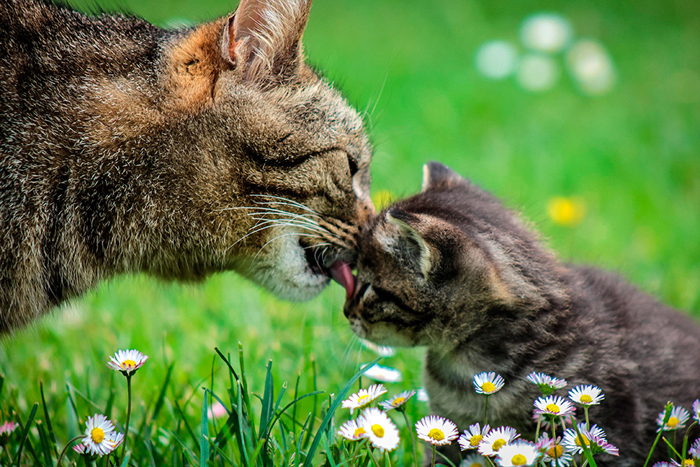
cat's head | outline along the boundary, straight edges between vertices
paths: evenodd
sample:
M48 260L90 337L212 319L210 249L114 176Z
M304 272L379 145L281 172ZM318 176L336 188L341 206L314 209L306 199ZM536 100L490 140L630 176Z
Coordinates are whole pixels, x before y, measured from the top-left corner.
M456 343L500 320L507 321L517 314L527 314L547 305L550 299L561 298L562 292L553 273L557 264L537 243L536 238L526 230L521 221L494 198L441 164L429 163L424 169L423 191L419 194L398 202L382 212L362 229L358 241L359 255L357 277L346 284L353 290L343 309L355 334L380 344L406 346Z
M330 84L305 63L301 40L311 8L311 0L242 0L231 17L191 30L170 53L173 81L169 84L190 108L200 105L198 125L209 120L203 140L197 141L197 150L211 153L205 160L212 170L196 169L212 203L212 211L220 230L229 234L221 246L231 267L282 297L289 299L309 299L320 291L329 281L328 267L337 259L351 257L358 226L374 213L369 194L371 149L362 118Z

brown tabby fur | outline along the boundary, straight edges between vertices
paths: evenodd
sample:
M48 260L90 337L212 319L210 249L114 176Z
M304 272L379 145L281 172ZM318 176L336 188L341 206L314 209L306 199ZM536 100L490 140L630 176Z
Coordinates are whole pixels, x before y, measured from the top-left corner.
M591 419L606 431L609 441L620 448L620 457L601 455L597 465L618 466L641 466L656 434L655 418L669 400L688 408L700 393L700 327L685 315L663 305L613 275L594 268L562 264L541 246L536 236L496 199L438 163L428 164L422 192L388 208L361 230L358 242L359 260L355 292L344 309L355 334L383 345L426 346L425 381L432 412L455 421L462 430L482 420L485 398L474 391L471 379L480 372L495 371L503 376L507 385L488 400L491 426L509 425L528 435L534 432L531 403L540 391L525 377L534 370L566 379L570 388L583 383L600 386L606 396L601 406L591 408ZM456 462L460 456L456 443L445 452Z
M242 0L235 14L191 29L162 30L138 18L117 15L85 16L66 7L35 0L0 0L0 334L22 326L115 274L145 272L168 279L197 280L213 272L233 269L287 299L310 299L328 283L326 265L349 251L358 225L373 210L368 195L370 148L360 117L335 90L304 63L301 41L312 0Z

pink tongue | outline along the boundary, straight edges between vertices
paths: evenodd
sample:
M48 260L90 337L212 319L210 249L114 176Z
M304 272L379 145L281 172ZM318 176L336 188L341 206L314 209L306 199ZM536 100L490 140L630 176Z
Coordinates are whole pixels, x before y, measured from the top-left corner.
M355 286L355 279L348 263L338 260L330 266L330 273L333 279L346 289L346 299L349 299L353 294Z

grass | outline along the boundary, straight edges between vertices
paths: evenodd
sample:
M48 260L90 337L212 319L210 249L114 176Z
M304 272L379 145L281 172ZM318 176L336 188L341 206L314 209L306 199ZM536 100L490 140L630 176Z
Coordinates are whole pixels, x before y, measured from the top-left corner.
M373 190L404 196L419 190L422 163L438 159L493 192L531 219L564 260L593 263L617 271L667 304L700 314L700 132L700 51L699 3L695 2L586 2L439 0L427 3L416 0L316 0L305 39L307 54L340 87L355 107L368 112L368 123L376 148L373 166ZM81 421L94 410L77 392L105 407L113 388L121 397L123 378L104 367L109 355L120 348L138 348L152 357L135 379L133 426L151 418L167 374L171 375L155 425L172 427L178 418L176 400L195 429L201 416L202 385L217 391L231 383L220 358L212 373L215 346L236 355L239 341L244 344L251 391L263 395L267 360L273 359L271 375L290 390L300 373L300 394L318 389L338 393L361 363L374 359L352 337L341 311L343 294L336 284L308 304L282 303L233 274L219 274L198 285L164 284L147 277L123 277L106 283L32 328L0 342L0 372L5 378L0 394L2 419L15 409L25 422L35 403L41 401L39 385L42 381L56 435L63 444L78 431L67 396L67 383ZM615 61L619 81L611 93L594 99L578 93L565 74L551 91L537 95L522 90L515 81L489 82L475 71L472 56L481 42L501 38L516 41L519 23L530 13L554 9L570 19L578 36L600 39ZM118 4L160 25L178 17L198 21L225 14L234 4L210 1L123 1ZM581 224L573 228L555 225L546 214L547 203L554 196L574 196L583 199L588 210ZM420 350L406 349L384 363L404 371L404 382L390 389L420 387ZM115 403L111 414L123 421L125 406ZM312 400L301 401L299 413L312 411ZM414 403L412 418L427 412L425 407ZM41 408L35 417L47 423ZM314 386L311 368L318 374ZM154 440L163 435L154 428Z

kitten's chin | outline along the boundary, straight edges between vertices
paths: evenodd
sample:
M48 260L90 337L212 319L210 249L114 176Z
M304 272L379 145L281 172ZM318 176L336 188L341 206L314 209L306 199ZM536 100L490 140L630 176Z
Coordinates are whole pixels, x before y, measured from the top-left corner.
M280 299L292 301L307 301L318 295L330 282L330 277L323 271L311 267L305 250L299 243L297 235L289 235L279 238L266 245L252 261L242 267L236 268L244 276L268 290Z
M358 336L368 340L378 345L396 347L412 347L417 345L415 339L412 337L402 333L397 333L395 329L382 323L378 323L369 328L361 325L357 326L351 323L351 326L353 330ZM356 329L362 329L362 335L358 333Z

